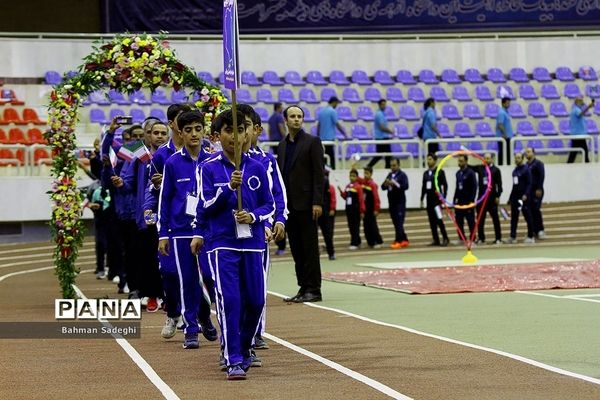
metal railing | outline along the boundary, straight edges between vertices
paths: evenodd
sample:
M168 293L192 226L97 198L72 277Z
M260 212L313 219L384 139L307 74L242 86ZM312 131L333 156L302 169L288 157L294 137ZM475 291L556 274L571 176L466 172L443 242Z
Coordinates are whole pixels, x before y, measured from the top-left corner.
M497 156L500 152L505 155L507 150L506 146L506 142L503 138L499 137L476 137L472 138L443 138L429 139L425 141L425 149L429 143L461 143L459 144L468 143L473 143L477 142L482 143L487 143L494 142L499 143L499 150L488 149L485 148L480 150L470 150L476 153L491 153ZM436 153L439 155L446 155L451 153L454 151L446 150L441 150Z
M519 142L523 143L523 148L525 148L526 143L532 140L547 142L555 140L568 140L570 141L574 139L585 139L588 144L590 162L594 162L596 156L595 145L593 137L589 135L557 135L553 136L548 136L542 137L538 136L532 137L527 137L521 136L512 138L510 142L510 150L511 154L515 154L516 143ZM582 163L586 163L583 156L584 152L583 149L570 146L565 146L554 149L547 149L538 150L538 152L546 154L554 152L570 151L581 152L582 154Z
M342 158L341 163L342 168L345 169L348 157L348 147L351 145L359 145L378 144L380 145L385 144L389 145L396 144L416 144L418 149L417 156L417 166L422 164L424 160L423 142L419 138L413 139L388 139L384 140L368 139L356 139L337 142L341 149L341 154ZM407 155L411 161L411 168L413 165L414 158L413 153L404 151L402 152L377 153L367 152L358 152L362 156L383 156L387 155L398 156ZM337 155L337 148L336 153Z

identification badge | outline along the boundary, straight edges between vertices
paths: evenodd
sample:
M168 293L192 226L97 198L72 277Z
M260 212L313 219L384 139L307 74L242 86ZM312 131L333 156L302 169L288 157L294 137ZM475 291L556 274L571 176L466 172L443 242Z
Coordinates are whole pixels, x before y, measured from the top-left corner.
M438 205L434 208L437 218L440 220L442 220L443 216L442 211L440 205Z
M461 181L458 185L458 189L461 190L463 190L463 184Z
M427 181L426 184L426 188L427 190L431 190L432 188L432 183L431 181Z
M351 206L352 204L352 197L348 196L346 199L346 205Z
M235 221L236 225L236 238L239 239L243 239L252 237L252 230L250 225L248 224L241 224L236 221L238 220Z
M487 185L488 184L488 180L487 177L483 177L483 185Z
M195 217L196 215L199 198L195 196L189 195L187 195L186 206L186 215Z
M518 185L519 183L519 178L518 176L514 176L513 179L513 183L514 185Z

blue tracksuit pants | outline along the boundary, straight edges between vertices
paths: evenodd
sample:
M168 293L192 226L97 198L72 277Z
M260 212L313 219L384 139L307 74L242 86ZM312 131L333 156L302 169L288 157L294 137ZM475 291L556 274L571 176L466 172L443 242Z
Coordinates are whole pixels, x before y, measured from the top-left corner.
M240 364L252 348L253 339L256 334L265 302L265 286L263 264L264 250L250 250L222 249L217 248L209 252L209 263L215 279L215 288L217 311L217 317L221 328L223 343L223 353L228 366Z
M171 250L168 256L164 256L159 253L159 268L162 280L162 284L164 295L164 299L166 306L167 317L176 318L181 315L180 292L179 276L177 270L173 248L172 239L169 244Z
M269 245L267 242L266 248L263 259L263 265L264 275L265 285L264 283L265 299L266 299L267 284L269 271L270 267L270 258ZM259 323L259 327L256 333L261 335L265 332L266 318L266 300L265 302Z

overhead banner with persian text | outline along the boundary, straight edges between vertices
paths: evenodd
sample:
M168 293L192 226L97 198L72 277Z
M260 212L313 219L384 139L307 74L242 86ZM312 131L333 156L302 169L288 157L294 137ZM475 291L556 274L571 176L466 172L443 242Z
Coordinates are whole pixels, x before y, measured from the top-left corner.
M270 33L277 34L304 33L401 32L496 30L537 30L541 29L596 28L600 25L600 0L362 0L238 0L239 26L241 33ZM104 28L106 32L157 32L162 30L172 33L221 33L223 19L222 2L211 0L103 0Z

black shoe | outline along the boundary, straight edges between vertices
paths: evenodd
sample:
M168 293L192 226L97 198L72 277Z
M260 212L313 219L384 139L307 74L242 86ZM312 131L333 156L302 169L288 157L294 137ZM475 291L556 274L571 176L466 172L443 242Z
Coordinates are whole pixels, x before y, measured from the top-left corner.
M295 296L289 297L284 298L283 301L286 302L296 302L296 299L304 295L302 294L304 293L298 292Z
M447 247L449 244L449 240L448 238L444 238L442 243L441 246L442 247Z
M329 260L336 260L336 258L335 254L329 255Z
M296 303L313 302L318 302L322 301L322 297L321 294L308 292L296 298L296 299L292 301Z
M199 323L201 327L201 331L204 337L209 341L216 341L218 338L218 333L212 322L209 317L207 321Z

